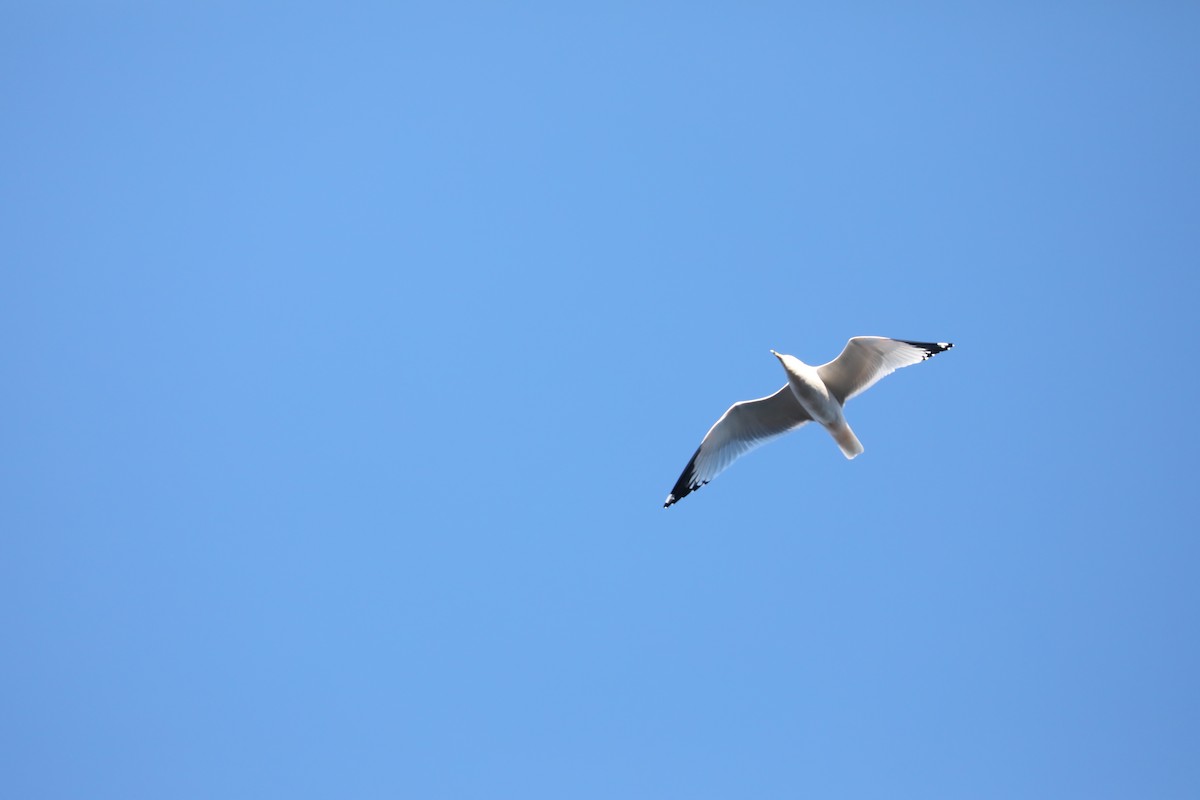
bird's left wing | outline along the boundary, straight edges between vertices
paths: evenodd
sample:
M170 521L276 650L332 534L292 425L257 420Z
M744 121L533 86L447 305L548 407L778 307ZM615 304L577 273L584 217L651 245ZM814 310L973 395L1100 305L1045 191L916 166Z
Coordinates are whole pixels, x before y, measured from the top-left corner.
M789 386L785 386L773 395L759 399L739 402L730 407L709 431L685 468L665 502L663 507L668 507L710 481L742 455L759 446L808 422L811 418L796 399Z
M831 393L842 403L865 390L882 378L903 367L918 363L953 347L952 343L917 342L870 336L851 338L837 358L817 368L819 376Z

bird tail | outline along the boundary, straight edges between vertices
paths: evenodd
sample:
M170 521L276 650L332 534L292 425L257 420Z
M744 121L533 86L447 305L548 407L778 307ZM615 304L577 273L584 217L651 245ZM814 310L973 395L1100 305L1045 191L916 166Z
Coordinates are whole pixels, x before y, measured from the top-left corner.
M847 459L852 459L864 452L864 448L848 424L843 421L828 429Z

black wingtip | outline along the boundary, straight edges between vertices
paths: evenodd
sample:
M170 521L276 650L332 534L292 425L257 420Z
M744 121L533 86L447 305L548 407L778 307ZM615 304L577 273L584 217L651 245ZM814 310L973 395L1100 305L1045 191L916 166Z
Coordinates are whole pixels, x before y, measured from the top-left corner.
M683 498L707 484L707 480L699 483L682 489L673 490L662 507L667 508L678 502Z
M699 447L695 452L672 489L662 507L667 508L678 502L692 492L704 485L708 481L700 482L695 481L694 469L696 458L700 451Z
M954 347L954 344L950 342L921 342L905 340L897 340L921 349L925 352L921 360L926 360L936 355Z

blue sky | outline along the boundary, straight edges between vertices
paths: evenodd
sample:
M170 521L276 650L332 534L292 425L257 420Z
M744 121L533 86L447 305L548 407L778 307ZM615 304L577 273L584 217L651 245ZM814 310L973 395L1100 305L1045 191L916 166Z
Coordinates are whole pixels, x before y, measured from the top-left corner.
M0 11L0 176L2 439L0 499L0 795L15 797L707 798L756 797L1186 798L1200 796L1200 545L1196 530L1195 315L1200 245L1200 10L1182 2L951 5L410 3L333 5L6 3ZM812 425L747 457L709 486L664 512L661 503L705 431L732 401L772 393L784 380L771 348L820 364L861 334L957 342L955 350L890 377L847 407L866 454L851 463Z

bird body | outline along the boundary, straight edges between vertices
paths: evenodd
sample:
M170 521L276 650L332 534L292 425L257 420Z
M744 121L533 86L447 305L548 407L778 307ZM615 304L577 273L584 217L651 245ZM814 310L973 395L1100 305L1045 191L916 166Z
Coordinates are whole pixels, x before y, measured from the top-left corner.
M833 437L848 459L852 459L863 452L863 447L845 420L842 405L833 395L822 379L819 370L792 356L778 353L772 349L771 353L779 359L788 377L788 387L808 417L822 425Z
M816 421L830 433L847 459L852 459L865 450L845 419L843 408L846 402L898 368L918 363L953 347L952 343L930 343L874 337L855 337L850 339L840 355L828 363L814 367L793 356L770 351L780 362L787 376L787 384L774 394L760 399L734 403L708 432L663 504L668 507L713 479L741 455L810 421Z

